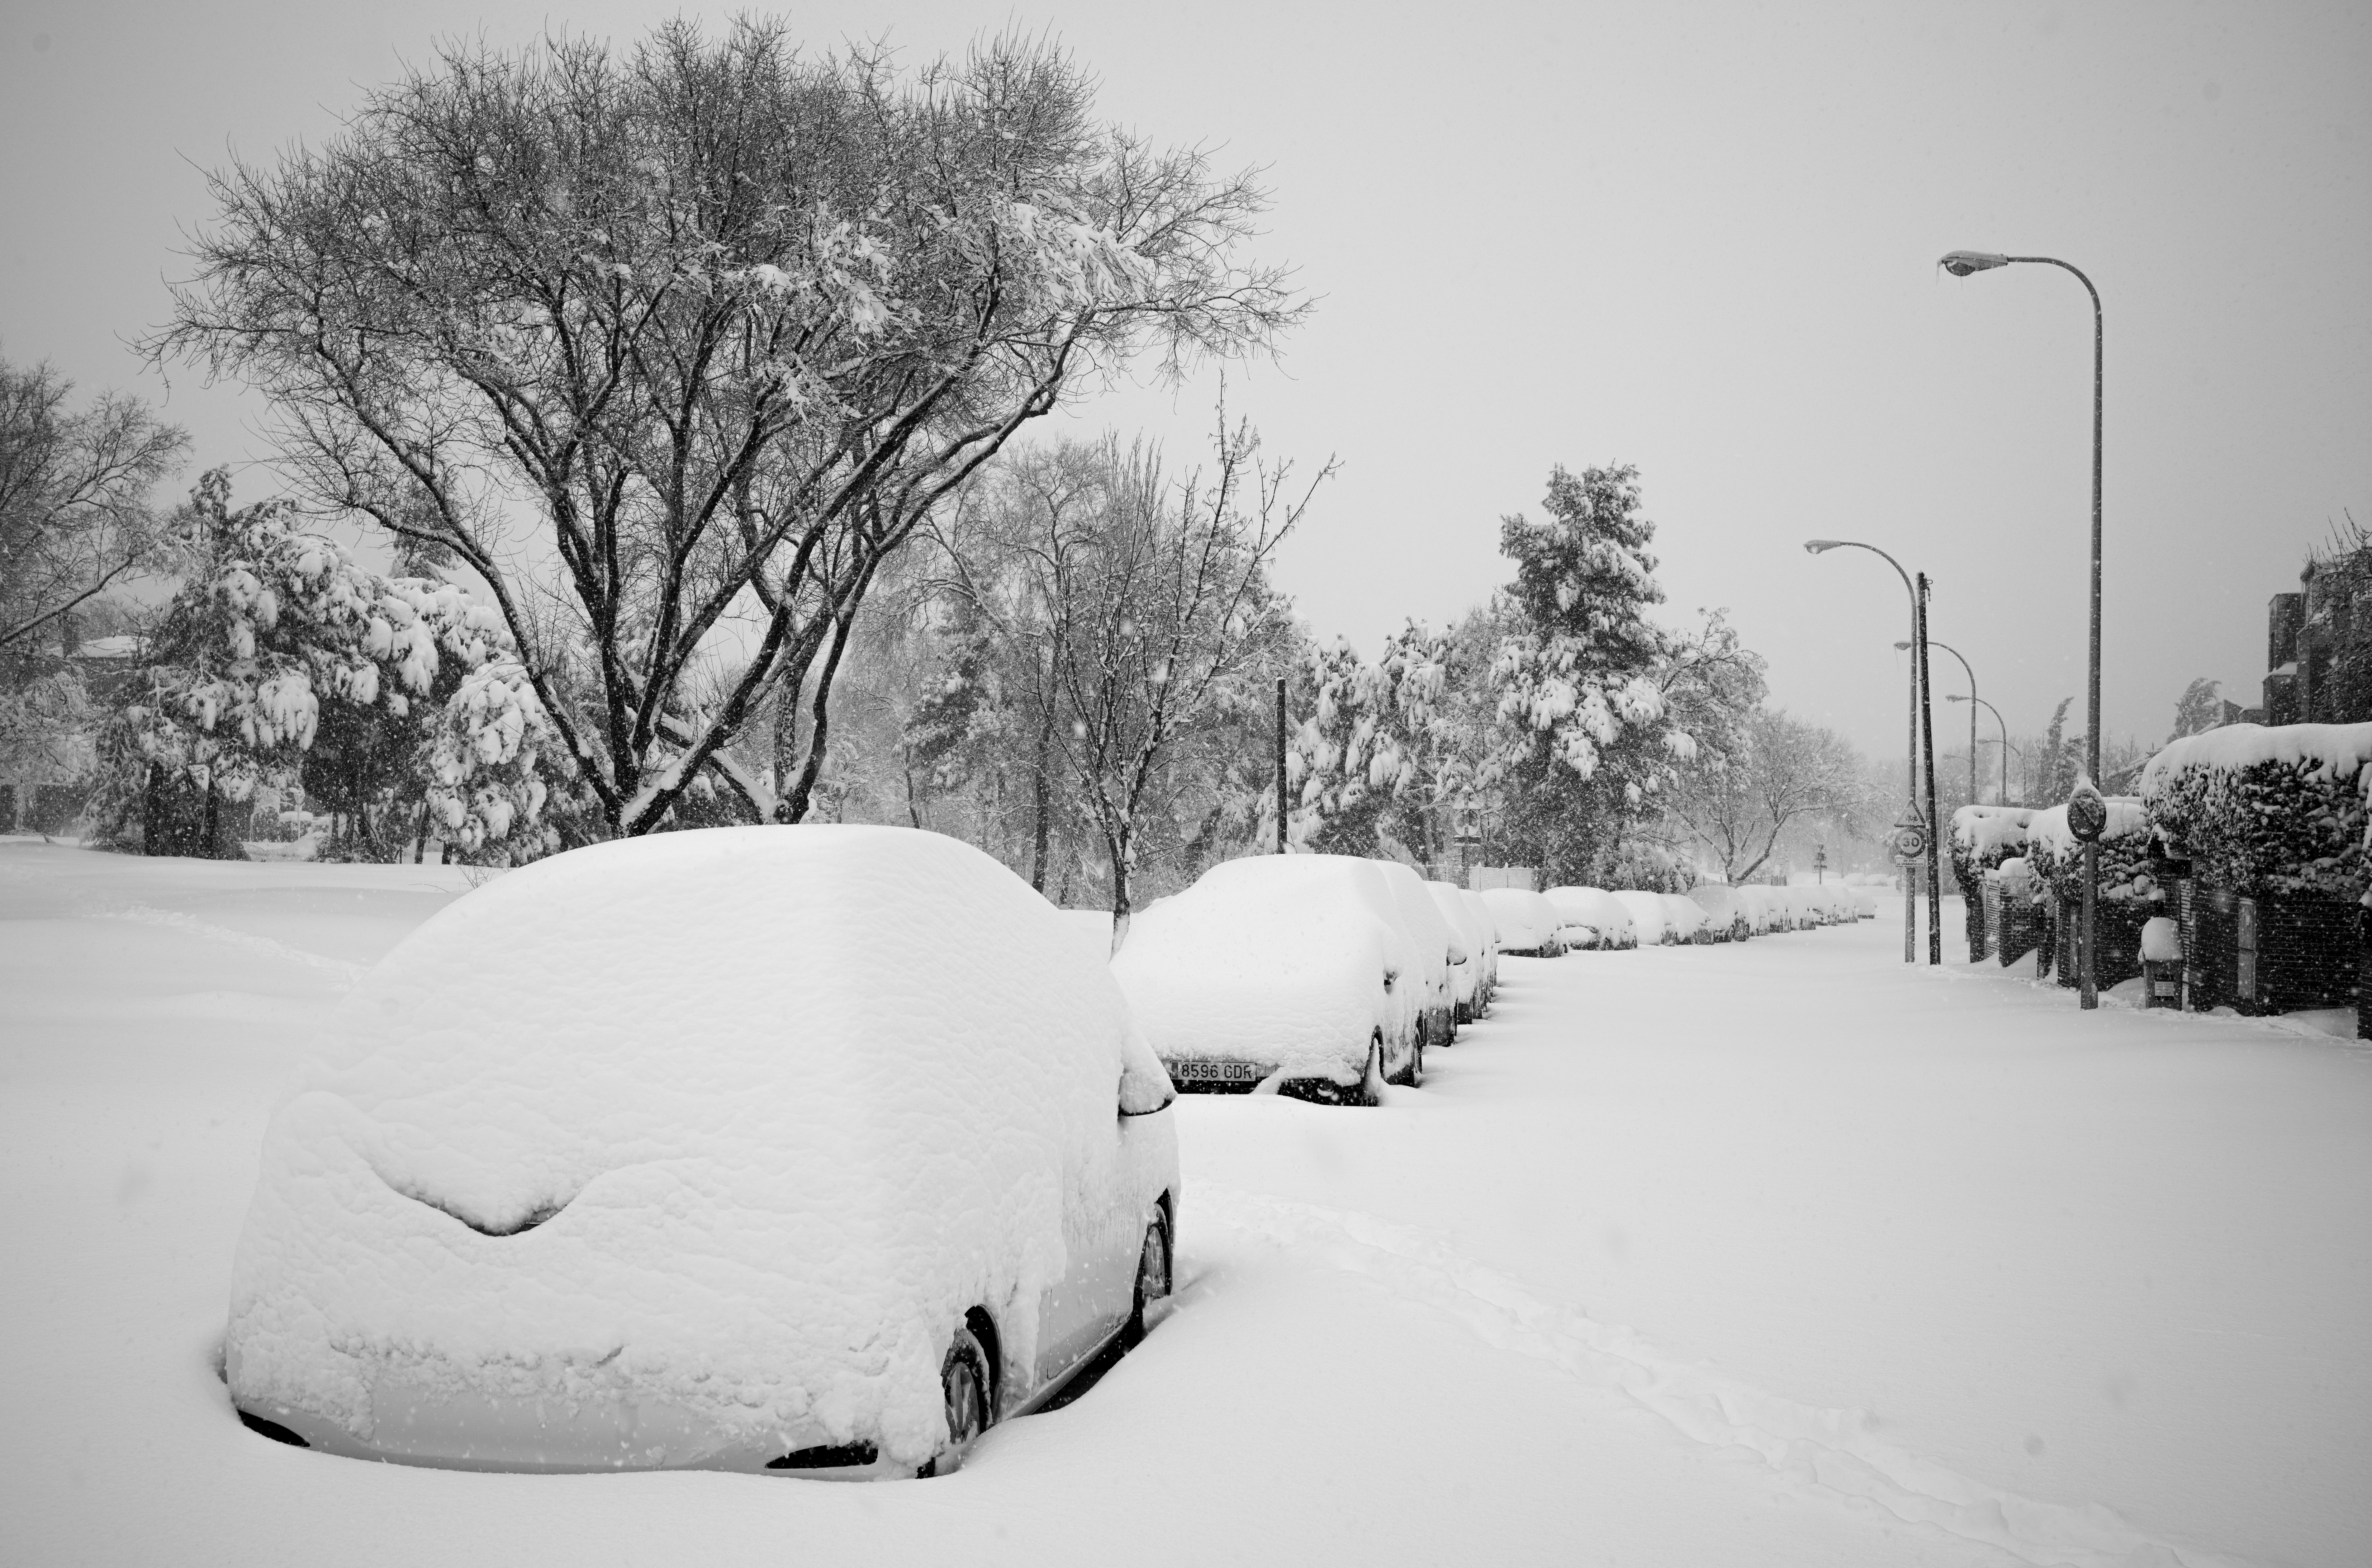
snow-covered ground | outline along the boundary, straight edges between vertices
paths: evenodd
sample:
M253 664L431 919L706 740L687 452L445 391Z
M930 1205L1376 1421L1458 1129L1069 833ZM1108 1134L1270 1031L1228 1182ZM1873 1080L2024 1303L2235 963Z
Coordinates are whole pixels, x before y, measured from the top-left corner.
M717 1474L506 1477L380 1467L279 1447L238 1426L211 1365L265 1116L360 970L469 884L456 869L145 862L14 840L0 843L0 1559L13 1563L1241 1562L1737 1564L2366 1562L2372 1545L2372 1052L2306 1028L2075 1007L2073 994L1965 966L1905 970L1892 900L1876 922L1723 946L1505 960L1499 1008L1375 1111L1250 1098L1186 1100L1180 1300L1145 1343L1073 1405L994 1431L957 1477L859 1486Z

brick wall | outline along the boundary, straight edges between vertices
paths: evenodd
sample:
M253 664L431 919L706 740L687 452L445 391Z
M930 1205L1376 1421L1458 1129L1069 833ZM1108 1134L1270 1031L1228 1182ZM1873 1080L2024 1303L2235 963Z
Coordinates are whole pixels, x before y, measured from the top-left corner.
M2273 1013L2343 1005L2356 1000L2360 965L2359 906L2335 900L2276 898L2256 900L2258 940L2256 1011Z
M2048 939L2047 923L2042 911L2022 893L2005 889L2001 900L2000 935L1996 949L1999 962L2006 967L2017 961Z

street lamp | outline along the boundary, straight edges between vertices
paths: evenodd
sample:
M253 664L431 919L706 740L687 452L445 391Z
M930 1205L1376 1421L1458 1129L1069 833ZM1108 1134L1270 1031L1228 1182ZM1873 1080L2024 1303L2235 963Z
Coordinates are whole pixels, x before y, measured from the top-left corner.
M2093 435L2090 620L2087 772L2091 781L2099 780L2101 706L2102 417L2103 412L2104 320L2099 296L2088 277L2072 264L2054 258L1954 250L1939 259L1939 266L1957 278L2014 263L2050 264L2069 272L2084 284L2095 309L2095 389ZM2098 1007L2095 949L2097 889L2099 861L2097 842L2086 844L2080 963L2080 1006L2088 1009Z
M1971 712L1971 745L1969 758L1969 802L1978 804L1976 769L1976 717L1973 707ZM1973 694L1978 691L1972 669L1966 658L1951 646L1931 637L1928 644L1931 648L1942 648L1961 663ZM1948 695L1946 701L1959 701L1959 698ZM1897 649L1906 648L1907 645L1898 643Z
M1914 656L1910 698L1907 767L1907 807L1905 817L1897 822L1898 830L1921 820L1917 801L1918 766L1919 667ZM1913 641L1917 642L1920 626L1919 594L1909 575L1890 554L1875 546L1857 541L1819 539L1805 541L1806 552L1817 555L1837 548L1859 548L1878 554L1898 572L1911 598ZM1904 888L1905 908L1904 962L1916 962L1916 896L1907 883ZM1929 848L1933 847L1931 824Z
M2006 738L2006 726L1998 711L1988 702L1971 692L1969 696L1948 694L1946 700L1952 703L1968 702L1971 703L1972 734L1975 716L1974 706L1982 706L1995 717L2000 732L2000 749L2001 780L1998 792L1997 804L2006 805L2006 761L2010 748Z

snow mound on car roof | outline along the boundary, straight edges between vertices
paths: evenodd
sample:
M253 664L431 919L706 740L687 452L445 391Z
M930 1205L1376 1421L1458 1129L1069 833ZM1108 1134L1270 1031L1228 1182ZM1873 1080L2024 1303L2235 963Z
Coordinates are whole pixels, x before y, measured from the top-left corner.
M694 830L593 846L508 873L429 920L355 990L341 1014L350 1063L280 1109L267 1133L261 1180L236 1259L227 1351L235 1396L309 1408L367 1437L374 1377L467 1395L610 1395L680 1407L745 1439L801 1422L919 1460L944 1433L938 1370L950 1328L975 1304L997 1312L1009 1360L1033 1354L1039 1293L1064 1270L1063 1184L1109 1168L1117 1083L1132 1030L1119 989L1046 902L989 857L944 836L901 829L820 826Z

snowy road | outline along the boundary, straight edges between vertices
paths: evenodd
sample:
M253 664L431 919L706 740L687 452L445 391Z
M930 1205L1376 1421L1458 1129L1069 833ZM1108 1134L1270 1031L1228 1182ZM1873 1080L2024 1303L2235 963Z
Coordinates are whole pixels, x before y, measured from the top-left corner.
M868 1488L717 1475L506 1478L366 1466L274 1446L237 1427L209 1365L263 1120L352 976L466 886L451 870L145 862L0 842L0 1318L11 1419L0 1432L0 1558L11 1562L1333 1562L1745 1564L2366 1562L2372 1542L2372 1053L2252 1022L2075 1011L2072 996L1959 967L1905 971L1890 921L1712 948L1507 961L1499 1014L1432 1059L1429 1083L1366 1113L1250 1098L1186 1100L1182 1295L1145 1344L1073 1406L994 1432L959 1477Z

